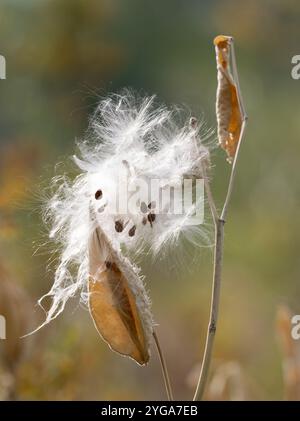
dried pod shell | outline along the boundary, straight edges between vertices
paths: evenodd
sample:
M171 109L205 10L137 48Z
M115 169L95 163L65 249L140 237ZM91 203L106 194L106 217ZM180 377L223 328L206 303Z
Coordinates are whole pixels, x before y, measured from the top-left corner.
M138 364L145 365L149 359L149 346L153 331L153 326L149 300L142 282L135 267L125 258L113 248L103 231L97 226L90 239L89 252L90 277L89 282L89 302L90 312L95 324L96 328L103 339L107 342L111 349L122 355L132 357Z
M215 38L214 43L216 51L216 55L218 76L218 84L216 102L216 111L218 127L218 136L221 147L227 152L229 162L233 161L240 138L243 119L238 96L238 88L233 78L230 67L230 58L232 38L228 36L220 35Z

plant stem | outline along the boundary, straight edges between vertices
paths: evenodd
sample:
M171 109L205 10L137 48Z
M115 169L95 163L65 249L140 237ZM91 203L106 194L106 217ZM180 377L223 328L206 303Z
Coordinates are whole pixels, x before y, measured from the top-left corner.
M246 124L247 118L245 115L244 118L241 129L240 138L237 148L232 166L227 192L223 208L220 217L216 217L215 207L210 188L206 189L206 191L209 196L209 202L214 206L211 206L213 219L215 224L215 238L214 261L214 267L212 293L210 315L206 339L205 350L200 374L193 400L202 400L207 382L210 364L212 356L213 345L217 326L220 295L222 269L225 219L227 215L227 211L231 196L236 172L236 166L240 147Z
M195 394L193 400L201 400L204 392L208 376L211 358L217 323L218 316L219 304L221 281L221 277L223 253L224 227L225 220L217 219L215 226L215 239L214 262L214 269L212 293L210 316L207 332L205 348L203 360L200 374Z
M153 331L153 335L157 350L161 367L162 372L164 380L165 387L167 395L169 401L173 401L174 399L170 381L167 367L166 363L160 344L158 337L155 331Z

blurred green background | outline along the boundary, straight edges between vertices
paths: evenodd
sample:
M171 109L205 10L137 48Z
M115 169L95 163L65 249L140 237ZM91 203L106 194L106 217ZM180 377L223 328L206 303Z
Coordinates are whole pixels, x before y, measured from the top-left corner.
M41 221L40 207L47 198L44 190L52 176L61 172L60 162L67 161L74 152L75 139L83 136L88 124L88 117L95 107L100 96L129 86L142 93L156 94L161 102L188 105L194 115L203 117L208 128L215 128L215 101L216 81L215 56L212 40L217 34L224 33L235 37L241 88L249 117L249 123L238 166L238 175L226 225L224 270L219 323L215 346L211 385L206 398L283 399L286 386L282 371L286 348L281 348L276 321L278 306L285 303L294 315L300 312L299 214L300 180L299 164L300 144L300 82L291 78L291 57L300 53L300 3L296 0L209 1L183 0L148 1L144 0L2 0L0 8L0 53L6 57L8 79L0 81L0 260L2 268L0 286L6 282L6 310L16 314L7 324L19 323L16 332L23 334L43 319L42 311L34 304L52 285L55 261L47 245L47 232ZM4 341L0 341L3 354L0 376L0 399L165 399L165 394L155 351L149 365L143 369L111 352L99 338L87 311L74 299L62 316L33 336L22 340L11 338L11 346L5 349ZM153 310L178 400L191 398L203 350L208 318L212 270L212 250L203 247L193 258L188 255L178 265L170 255L166 261L142 265L153 302ZM222 150L213 154L214 172L213 189L220 207L224 196L229 169ZM223 381L230 392L219 396L215 390ZM17 315L27 299L25 316ZM29 317L24 323L18 322L18 317Z

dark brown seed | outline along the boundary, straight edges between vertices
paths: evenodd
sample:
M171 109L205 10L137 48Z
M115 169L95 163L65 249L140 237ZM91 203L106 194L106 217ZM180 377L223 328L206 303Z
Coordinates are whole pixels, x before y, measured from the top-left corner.
M135 235L136 227L137 226L133 225L128 232L128 234L131 238L132 237Z
M148 206L149 209L154 209L156 207L156 203L157 202L153 201L149 203Z
M141 202L140 208L142 213L147 213L148 209L146 204L145 202Z
M157 216L153 213L149 213L148 216L148 221L151 223L155 221L156 217Z
M146 225L147 223L147 217L144 216L142 220L143 225Z
M116 232L120 233L121 232L122 232L124 228L123 223L122 221L118 220L116 221L115 222L115 228Z
M196 118L192 117L190 119L190 125L192 128L196 128L197 124L198 123Z
M112 265L113 264L109 261L105 261L105 264L107 269L111 269Z
M95 199L98 200L102 198L102 189L101 191L100 189L96 191L95 195Z

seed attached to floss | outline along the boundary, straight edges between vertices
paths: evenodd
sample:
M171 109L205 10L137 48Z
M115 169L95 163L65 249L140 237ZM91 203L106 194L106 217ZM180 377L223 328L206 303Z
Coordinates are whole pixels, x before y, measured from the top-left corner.
M136 227L134 224L130 229L128 233L129 236L132 237L135 235Z
M146 212L147 214L148 208L145 202L141 202L140 208L141 212L145 214Z
M105 261L105 265L107 269L111 269L112 265L113 264L109 261Z
M101 199L103 194L102 195L102 190L100 189L96 191L95 195L95 199L97 200Z
M156 207L156 203L157 202L153 201L149 203L148 206L149 209L154 209Z
M115 228L116 232L120 233L121 232L122 232L124 228L123 223L122 221L118 220L116 221L115 222Z
M142 224L145 225L147 224L147 218L145 215L142 220Z
M155 222L156 217L157 216L153 213L149 213L148 216L148 221L150 222L151 228L153 225L154 220Z
M190 119L190 123L189 121L191 127L194 129L198 128L197 127L198 122L196 118L195 117L191 117Z

